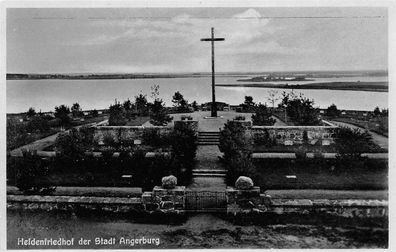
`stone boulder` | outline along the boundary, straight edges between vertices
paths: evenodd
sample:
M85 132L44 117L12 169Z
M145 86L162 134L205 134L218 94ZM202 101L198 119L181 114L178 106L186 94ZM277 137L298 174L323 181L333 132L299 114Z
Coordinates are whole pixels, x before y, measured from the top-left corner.
M172 189L176 187L177 183L177 178L175 176L171 175L169 176L163 177L162 180L162 187L166 189Z
M248 177L244 176L241 176L236 180L235 185L236 189L244 190L248 190L253 188L254 185L252 179Z

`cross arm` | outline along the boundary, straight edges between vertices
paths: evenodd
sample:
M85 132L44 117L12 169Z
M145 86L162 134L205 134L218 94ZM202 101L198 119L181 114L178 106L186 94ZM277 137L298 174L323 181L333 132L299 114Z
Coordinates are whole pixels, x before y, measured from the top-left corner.
M201 41L223 41L226 39L222 38L205 38L201 39Z

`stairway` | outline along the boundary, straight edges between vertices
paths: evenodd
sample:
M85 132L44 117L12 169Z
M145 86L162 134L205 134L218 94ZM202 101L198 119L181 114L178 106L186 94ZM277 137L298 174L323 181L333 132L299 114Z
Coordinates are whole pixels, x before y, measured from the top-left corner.
M198 132L198 145L219 145L220 132L204 132L200 131L202 132Z
M195 177L212 177L210 178L217 177L224 177L226 176L226 172L225 170L217 169L216 170L212 169L196 169L192 170L192 176Z

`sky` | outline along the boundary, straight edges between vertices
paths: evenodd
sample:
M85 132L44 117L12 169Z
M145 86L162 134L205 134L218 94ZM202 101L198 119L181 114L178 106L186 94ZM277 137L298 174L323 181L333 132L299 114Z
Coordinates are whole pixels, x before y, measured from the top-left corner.
M211 55L209 42L203 42L199 40L210 36L210 28L215 27L215 37L224 37L226 41L216 42L215 46L216 60L216 71L223 72L307 71L314 70L387 70L388 60L388 37L387 8L344 7L340 8L296 8L159 8L51 9L47 8L7 9L7 73L160 73L211 72L210 59Z

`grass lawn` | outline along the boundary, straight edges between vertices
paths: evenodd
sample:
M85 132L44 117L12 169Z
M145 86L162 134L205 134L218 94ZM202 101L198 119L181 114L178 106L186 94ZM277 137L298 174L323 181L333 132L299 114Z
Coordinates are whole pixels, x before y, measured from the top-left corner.
M256 184L264 189L320 189L343 190L386 190L388 187L388 166L386 161L369 161L365 163L357 163L355 168L342 168L336 165L335 161L315 162L315 160L305 161L283 160L278 160L270 162L269 160L255 162L257 173ZM295 175L297 178L286 178L287 175Z
M354 118L337 117L331 120L348 123L362 128L368 128L368 130L372 131L378 134L388 137L388 130L389 132L388 125L388 117L384 117L376 118L368 120L365 120ZM380 125L384 126L381 129Z
M335 145L324 146L320 145L291 145L293 146L277 145L269 147L268 147L264 145L255 145L254 148L254 152L260 153L261 152L266 152L285 153L306 152L313 152L332 153L337 152Z
M150 117L148 116L139 116L132 120L128 121L127 122L126 126L140 126L144 124L145 123L150 120Z

